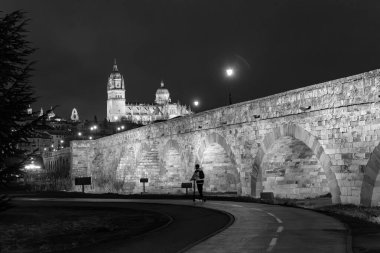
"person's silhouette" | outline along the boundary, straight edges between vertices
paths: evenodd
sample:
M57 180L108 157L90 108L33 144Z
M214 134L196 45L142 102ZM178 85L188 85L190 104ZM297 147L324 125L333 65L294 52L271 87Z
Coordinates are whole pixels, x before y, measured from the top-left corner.
M205 176L204 173L198 164L195 165L195 170L191 179L192 180L194 180L197 186L198 191L201 199L204 201L206 201L206 200L203 196L203 188L204 180ZM195 197L194 200L195 202Z

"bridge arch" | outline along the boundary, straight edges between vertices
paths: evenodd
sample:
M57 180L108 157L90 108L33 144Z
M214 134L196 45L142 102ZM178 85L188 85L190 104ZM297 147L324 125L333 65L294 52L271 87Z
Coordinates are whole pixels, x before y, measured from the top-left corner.
M380 201L380 163L380 143L373 151L366 166L365 165L364 174L361 190L360 203L366 206L375 206L379 205Z
M136 174L139 178L144 177L148 177L148 175L151 175L151 179L152 181L152 177L156 177L157 180L156 174L158 174L159 163L157 145L156 143L147 143L143 142L145 143L141 143L137 149L138 151L136 155Z
M310 149L323 168L326 175L328 187L332 196L332 203L340 203L340 191L335 174L331 169L331 162L329 156L325 154L323 147L320 144L316 137L301 127L295 124L284 124L274 128L271 132L267 133L263 139L260 145L254 161L251 179L251 192L253 196L259 196L263 188L262 183L262 164L265 156L270 150L272 148L276 141L283 137L291 137L302 142L306 147Z
M186 182L189 181L191 175L187 175L189 174L186 167L186 160L183 153L181 148L177 140L169 139L164 145L161 153L162 167L162 172L161 172L163 180L167 183L167 187L176 187L180 186L182 182Z
M131 146L127 146L123 147L123 151L120 153L122 154L116 171L116 180L120 181L124 183L128 184L128 182L133 181L133 177L135 173L136 167L136 154L135 149ZM132 190L127 187L129 189L125 190L130 193Z
M208 192L232 192L240 195L242 191L240 177L237 167L235 156L230 147L227 143L224 137L217 133L211 133L206 136L197 150L196 157L197 161L203 169L206 175L204 189Z

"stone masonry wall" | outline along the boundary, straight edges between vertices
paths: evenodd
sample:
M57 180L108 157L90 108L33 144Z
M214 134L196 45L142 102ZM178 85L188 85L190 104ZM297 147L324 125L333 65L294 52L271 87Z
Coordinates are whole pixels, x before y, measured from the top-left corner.
M322 166L311 149L306 146L302 141L301 141L288 136L281 138L275 143L270 151L266 153L261 166L262 168L263 180L263 191L270 192L274 192L275 196L286 198L304 198L321 196L329 193L327 178Z
M180 191L175 186L190 178L195 161L202 164L204 154L213 145L219 145L225 154L227 161L226 171L217 175L222 180L228 180L223 175L234 175L238 194L258 196L264 188L263 183L261 164L266 153L270 151L277 140L284 136L290 136L303 142L313 153L325 172L329 188L334 202L375 205L380 201L376 188L380 162L380 157L375 148L379 145L380 126L379 86L380 70L370 72L306 87L255 100L245 102L159 123L154 124L92 141L76 141L71 143L72 155L72 169L73 177L80 175L92 175L97 183L93 185L93 191L104 191L139 192L142 185L136 181L142 174L153 175L151 186L153 191L168 192ZM166 151L174 148L180 156L180 164L170 165L177 168L177 177L168 172ZM154 150L157 154L150 160L145 156Z

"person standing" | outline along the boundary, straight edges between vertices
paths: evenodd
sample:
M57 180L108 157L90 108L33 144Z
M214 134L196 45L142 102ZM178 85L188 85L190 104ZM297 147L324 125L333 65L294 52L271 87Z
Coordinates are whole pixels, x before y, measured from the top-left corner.
M203 171L198 164L195 165L195 170L191 179L192 181L193 179L197 186L197 187L200 197L203 201L207 201L206 200L203 196L203 188L204 180L205 176ZM194 200L195 202L195 197Z

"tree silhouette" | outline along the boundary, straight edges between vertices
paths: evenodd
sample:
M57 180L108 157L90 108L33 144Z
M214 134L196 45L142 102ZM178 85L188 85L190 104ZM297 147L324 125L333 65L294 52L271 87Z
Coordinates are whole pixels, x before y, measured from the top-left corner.
M25 13L21 11L15 11L11 13L3 15L0 19L0 113L1 117L0 124L0 183L6 182L9 177L21 173L20 168L25 158L25 152L19 149L18 145L24 142L28 142L27 137L31 136L34 132L34 127L41 117L33 120L27 113L28 105L32 104L36 99L34 96L34 92L30 83L33 62L29 60L30 55L36 50L26 38L28 33L25 28L30 19L25 18Z

